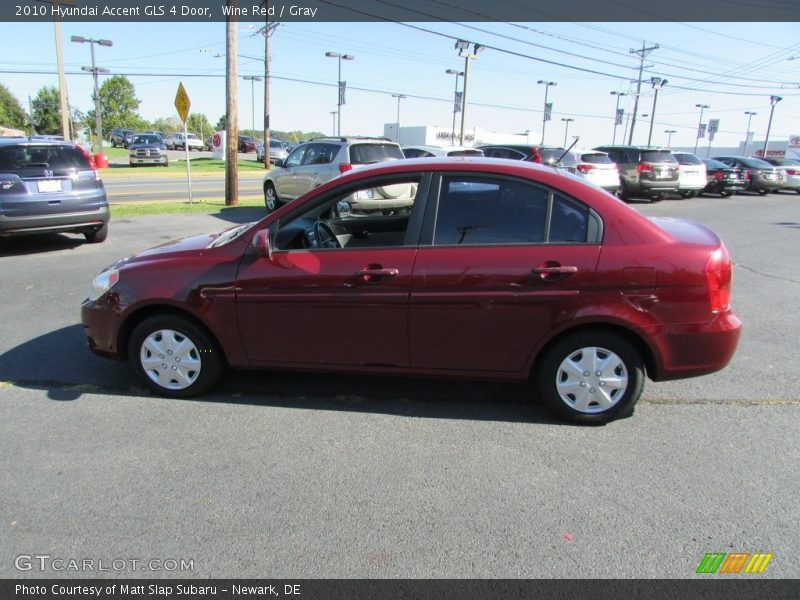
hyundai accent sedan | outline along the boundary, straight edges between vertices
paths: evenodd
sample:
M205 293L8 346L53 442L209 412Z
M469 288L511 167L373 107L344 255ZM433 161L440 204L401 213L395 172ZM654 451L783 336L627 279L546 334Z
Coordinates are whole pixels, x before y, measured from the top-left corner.
M509 160L461 158L428 158L386 162L354 170L322 185L256 222L170 242L120 260L98 275L82 308L82 320L91 350L106 357L129 360L141 381L158 395L187 398L210 389L225 367L331 371L531 381L527 389L563 418L584 423L603 423L632 413L647 377L659 381L704 375L725 368L738 344L741 322L730 307L732 261L720 237L700 223L671 219L650 219L595 186L545 166ZM408 211L354 217L342 204L361 191L400 184L415 191Z

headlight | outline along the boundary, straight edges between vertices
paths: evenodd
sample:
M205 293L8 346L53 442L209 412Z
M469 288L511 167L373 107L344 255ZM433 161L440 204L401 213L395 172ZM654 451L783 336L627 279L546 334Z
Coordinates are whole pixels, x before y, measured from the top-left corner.
M89 295L90 300L95 301L112 288L119 281L119 271L116 269L110 269L98 275L92 282L92 289Z

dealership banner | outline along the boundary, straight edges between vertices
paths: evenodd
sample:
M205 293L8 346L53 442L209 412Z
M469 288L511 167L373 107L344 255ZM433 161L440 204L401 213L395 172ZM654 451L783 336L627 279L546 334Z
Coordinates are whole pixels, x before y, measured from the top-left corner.
M800 591L798 580L774 580L759 578L735 578L710 572L692 580L491 580L472 579L400 580L395 579L353 580L300 579L248 580L222 579L208 580L130 579L0 580L0 597L4 600L69 600L88 598L99 600L131 600L141 598L156 600L238 600L242 599L267 600L271 599L296 600L516 600L539 598L591 598L595 600L654 600L679 598L683 600L774 600L799 597Z

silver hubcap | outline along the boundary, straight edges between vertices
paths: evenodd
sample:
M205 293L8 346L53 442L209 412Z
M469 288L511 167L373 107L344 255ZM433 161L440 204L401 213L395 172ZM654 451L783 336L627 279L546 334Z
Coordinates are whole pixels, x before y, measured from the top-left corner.
M556 385L559 396L569 407L582 413L593 414L604 412L616 405L624 395L628 385L628 374L625 364L619 356L609 350L598 347L586 347L575 351L563 360L558 369L556 377Z
M179 332L168 329L152 332L143 342L140 353L140 360L144 371L151 380L160 386L168 389L177 390L185 389L194 383L200 375L201 367L201 360L200 353L194 343L187 337Z
M266 202L267 208L271 211L275 209L276 202L275 193L274 189L271 187L266 188Z

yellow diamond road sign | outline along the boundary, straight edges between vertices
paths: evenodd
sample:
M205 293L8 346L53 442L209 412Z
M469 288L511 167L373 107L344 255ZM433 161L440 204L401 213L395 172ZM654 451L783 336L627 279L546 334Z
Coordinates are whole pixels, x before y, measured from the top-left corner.
M186 122L191 104L187 93L182 83L179 83L178 91L177 92L174 103L182 122Z

